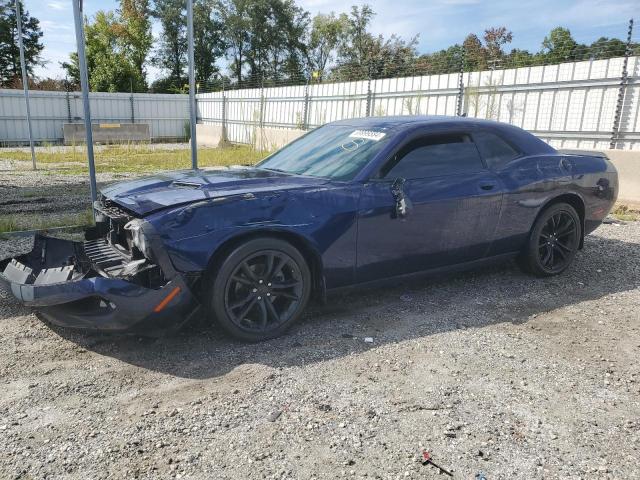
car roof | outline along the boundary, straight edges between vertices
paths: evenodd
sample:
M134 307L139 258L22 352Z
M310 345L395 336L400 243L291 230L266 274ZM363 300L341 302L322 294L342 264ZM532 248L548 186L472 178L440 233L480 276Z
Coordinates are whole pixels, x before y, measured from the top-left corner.
M446 125L446 126L461 125L459 126L480 125L495 126L500 125L498 122L474 118L453 116L435 115L409 115L405 116L395 116L373 117L356 118L337 121L331 123L331 125L338 125L351 126L361 128L369 128L391 130L395 128Z
M418 129L422 127L429 127L435 130L481 127L500 133L501 137L507 139L518 147L522 152L530 155L537 154L550 154L557 153L555 149L535 136L516 126L491 120L480 119L471 117L431 115L414 116L367 117L342 120L330 123L329 125L349 126L354 128L384 130L391 134L397 134L403 131Z

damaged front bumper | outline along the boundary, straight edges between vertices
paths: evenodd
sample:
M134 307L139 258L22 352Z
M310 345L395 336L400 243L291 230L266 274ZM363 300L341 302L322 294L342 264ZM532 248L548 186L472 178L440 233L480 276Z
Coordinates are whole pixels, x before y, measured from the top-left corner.
M140 267L144 262L132 262L102 239L80 242L36 235L33 250L29 253L10 259L0 261L0 285L4 285L24 305L35 307L45 319L56 325L65 327L116 332L131 332L154 335L159 332L180 327L196 312L199 304L185 278L174 270L164 250L158 243L157 236L150 235L154 248L154 269L161 272L160 277L156 272L153 281L149 281L148 267Z

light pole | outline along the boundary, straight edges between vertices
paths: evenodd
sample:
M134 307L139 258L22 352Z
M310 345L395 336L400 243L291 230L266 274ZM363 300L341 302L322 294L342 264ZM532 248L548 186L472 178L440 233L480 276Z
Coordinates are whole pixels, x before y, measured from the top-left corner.
M75 32L77 47L78 58L80 78L83 102L84 118L87 152L89 169L91 198L94 203L97 199L97 194L96 177L94 159L91 117L89 99L89 90L85 51L85 46L82 9L82 0L72 0L75 24Z
M192 169L198 169L197 152L196 129L196 89L194 71L194 37L193 14L193 0L187 0L187 22L188 44L188 64L189 86L189 98L190 120L191 153Z
M17 22L17 30L19 49L19 53L21 65L21 70L23 87L25 100L29 139L33 170L36 170L36 163L34 147L33 135L31 118L28 79L24 52L23 35L22 30L21 15L20 0L15 0L15 6Z

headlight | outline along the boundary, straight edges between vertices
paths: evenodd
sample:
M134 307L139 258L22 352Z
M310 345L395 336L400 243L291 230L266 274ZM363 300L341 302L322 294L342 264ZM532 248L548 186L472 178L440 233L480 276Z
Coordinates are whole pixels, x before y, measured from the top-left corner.
M147 258L149 258L148 243L142 228L143 220L135 219L130 221L124 226L125 230L131 231L131 236L133 245Z

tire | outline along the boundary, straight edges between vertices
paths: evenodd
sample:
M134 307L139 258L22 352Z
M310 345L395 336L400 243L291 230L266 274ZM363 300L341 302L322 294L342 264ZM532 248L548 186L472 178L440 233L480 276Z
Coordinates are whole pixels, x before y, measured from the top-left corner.
M558 275L567 269L572 263L580 244L582 229L580 218L576 211L571 205L564 203L556 203L545 209L536 220L531 230L527 244L520 259L520 265L527 272L542 277Z
M205 290L205 303L209 318L216 321L228 334L243 341L257 342L279 337L299 319L309 301L312 285L311 272L305 259L299 251L286 241L269 237L263 237L250 240L234 248L227 257L212 274Z

